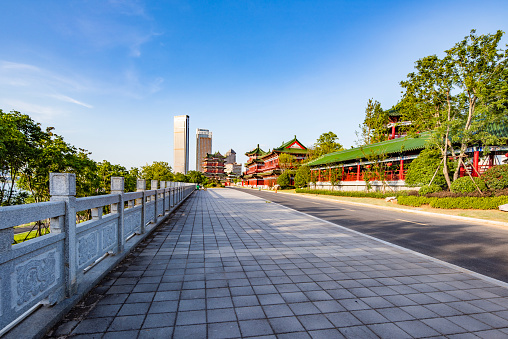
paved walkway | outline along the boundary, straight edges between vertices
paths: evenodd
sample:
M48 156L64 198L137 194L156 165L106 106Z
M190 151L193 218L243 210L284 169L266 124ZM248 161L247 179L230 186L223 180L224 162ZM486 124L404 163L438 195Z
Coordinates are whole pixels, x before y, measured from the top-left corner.
M226 338L249 337L280 338L397 338L428 337L471 338L508 337L508 289L503 285L417 254L379 241L235 190L218 189L196 192L165 225L131 256L130 263L119 267L103 281L81 306L92 305L84 314L70 314L52 336L68 334L90 338Z

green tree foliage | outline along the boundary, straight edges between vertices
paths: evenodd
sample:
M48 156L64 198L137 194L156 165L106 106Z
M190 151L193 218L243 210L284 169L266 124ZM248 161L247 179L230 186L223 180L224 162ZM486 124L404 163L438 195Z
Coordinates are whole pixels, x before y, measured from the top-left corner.
M292 155L288 153L281 153L278 158L278 162L279 166L283 171L288 170L297 166L298 165L295 157Z
M147 186L149 186L151 180L168 181L174 181L174 174L172 173L172 169L167 162L155 161L150 165L146 164L145 166L141 166L140 173L141 171L141 178L147 180Z
M495 166L489 169L484 173L483 173L481 177L488 187L489 189L494 190L498 190L508 188L508 164L502 164L504 165Z
M320 135L316 142L313 146L309 151L309 160L315 159L323 155L334 152L339 151L344 149L342 145L338 142L339 138L336 134L330 131L331 132L324 133Z
M290 186L290 174L288 170L285 170L277 179L277 184L282 187L280 188L285 188Z
M381 107L381 104L377 101L372 100L374 99L369 99L365 112L365 116L363 124L360 125L359 141L358 142L359 145L365 145L379 142L387 140L388 137L387 132L387 125L389 122L389 118L388 111L384 111Z
M49 140L49 133L42 130L39 124L33 121L29 116L16 111L5 113L0 109L0 205L9 205L15 203L17 193L14 188L14 183L22 172L26 172L29 168L29 164L33 159L41 156L43 144Z
M301 165L296 171L295 178L295 186L301 188L307 186L310 181L311 172L309 167L305 165Z
M189 171L187 175L188 179L187 178L188 181L186 182L194 183L198 184L205 185L208 183L208 178L202 173L198 171Z
M441 153L438 149L429 148L423 150L416 159L409 164L406 175L405 180L407 186L415 187L429 185L433 177L434 177L432 184L442 187L446 186L446 181L442 172L438 170L438 166L442 165Z
M185 175L182 173L179 172L174 174L173 181L178 182L188 182L189 178Z
M503 50L498 48L503 32L498 30L495 34L477 35L473 29L471 33L449 50L445 51L446 55L441 59L434 55L418 60L415 66L416 71L409 74L407 80L400 82L405 91L400 106L405 119L413 121L412 131L432 130L433 135L432 142L434 146L441 150L441 157L445 159L450 151L456 161L455 169L467 163L466 149L474 144L492 145L500 141L489 132L489 123L506 123L508 115L508 50ZM449 173L447 163L443 162L443 172L447 185L451 188L451 179ZM453 181L459 177L459 171L454 170Z
M471 193L476 191L479 189L480 191L484 191L488 188L485 183L481 178L475 177L472 178L467 176L456 179L452 184L450 190L455 193Z

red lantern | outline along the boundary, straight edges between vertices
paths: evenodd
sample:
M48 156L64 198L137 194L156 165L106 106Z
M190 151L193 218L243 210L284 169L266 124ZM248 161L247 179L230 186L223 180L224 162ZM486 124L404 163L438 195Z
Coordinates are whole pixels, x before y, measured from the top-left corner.
M387 162L387 166L390 167L393 165L390 161L388 164Z
M371 166L372 165L368 165L365 167L369 169Z
M506 153L505 156L506 157L508 158L508 153Z

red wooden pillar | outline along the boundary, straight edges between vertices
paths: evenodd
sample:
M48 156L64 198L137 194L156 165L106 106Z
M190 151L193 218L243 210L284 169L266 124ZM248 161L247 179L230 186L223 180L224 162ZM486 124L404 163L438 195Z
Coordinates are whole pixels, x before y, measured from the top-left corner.
M360 164L357 164L357 181L360 181Z
M493 167L494 163L494 154L490 153L492 154L489 154L489 159L488 168L489 168Z
M391 137L390 139L394 139L395 137L395 124L392 126Z
M341 170L341 181L345 180L344 179L344 168L342 165Z
M472 176L476 177L479 176L479 151L475 151L474 153L473 162L473 171Z
M329 179L328 177L329 180L327 181L331 181L332 171L331 167L330 169L329 167Z
M399 180L403 180L405 179L404 176L404 161L401 157L400 163L399 176Z
M321 169L319 169L318 172L318 181L321 182Z

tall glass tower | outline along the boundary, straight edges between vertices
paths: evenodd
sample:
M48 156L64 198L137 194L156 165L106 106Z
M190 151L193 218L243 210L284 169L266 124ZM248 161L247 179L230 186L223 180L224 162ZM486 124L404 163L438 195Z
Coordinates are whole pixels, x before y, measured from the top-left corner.
M174 173L180 173L187 174L189 167L189 115L181 115L179 116L174 116L174 160L173 164L174 168Z
M212 153L212 132L206 129L197 129L196 132L196 170L202 172L203 168L202 169L203 160L207 153Z

